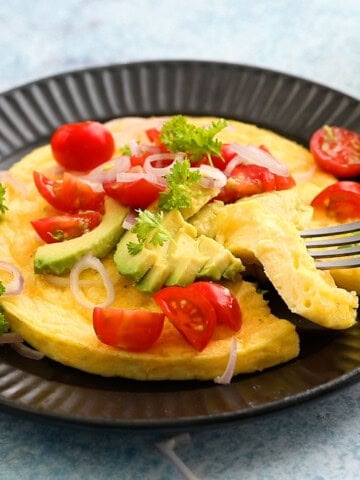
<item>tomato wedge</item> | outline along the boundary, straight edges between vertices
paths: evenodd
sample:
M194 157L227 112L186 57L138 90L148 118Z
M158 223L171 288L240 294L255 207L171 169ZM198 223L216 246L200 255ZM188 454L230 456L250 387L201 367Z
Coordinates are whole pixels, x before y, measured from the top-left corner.
M166 146L161 140L161 132L159 129L155 128L150 128L145 131L145 132L149 141L155 145L156 146L160 148L161 152L166 153L164 152L168 152L168 150Z
M311 205L315 208L324 210L329 215L334 217L340 221L347 221L345 220L360 218L360 183L349 181L340 181L327 187L323 190L312 200Z
M185 287L172 286L163 288L154 294L154 299L164 313L175 327L183 336L190 345L198 351L202 351L209 343L214 333L216 325L216 313L210 301L204 297L196 296L194 292Z
M213 155L211 157L211 161L213 166L223 171L226 167L229 162L236 156L236 152L234 152L231 148L230 144L223 143L221 147L221 156L217 156ZM203 163L209 164L207 157L205 157Z
M153 183L145 179L141 179L131 182L121 182L113 181L104 183L103 187L107 195L113 198L123 205L135 208L145 209L148 206L153 202L158 199L159 193L165 189L164 185Z
M115 145L113 137L109 130L105 126L98 122L92 121L83 121L85 122L71 123L60 126L54 133L51 139L51 146L54 157L58 163L66 169L85 172L90 170L103 163L111 159L115 149Z
M194 292L194 296L204 296L210 301L215 311L217 322L225 324L234 331L240 330L242 323L242 315L239 303L237 299L229 289L220 284L214 283L213 282L199 281L188 286L187 289Z
M93 311L93 326L96 334L100 341L108 345L130 351L139 352L148 350L159 338L163 329L165 315L162 313L138 310L106 308L95 307Z
M104 210L104 200L105 196L104 192L96 192L87 184L79 180L75 176L65 172L62 179L50 179L41 173L35 171L33 174L35 184L42 197L51 205L58 210L69 213L76 213L89 210L103 212Z
M55 216L43 218L31 221L32 225L40 237L47 243L54 243L63 241L78 237L89 231L90 231L100 224L102 216L99 212L93 211L87 212L73 214L57 215Z
M295 186L295 180L290 176L284 176L272 173L268 168L252 164L241 164L234 168L229 178L227 183L218 196L217 199L221 200L225 203L232 203L241 198L270 191L288 189Z
M332 127L326 126L317 130L312 136L310 140L310 149L316 161L321 168L339 178L349 178L360 175L360 134L356 132L335 126Z

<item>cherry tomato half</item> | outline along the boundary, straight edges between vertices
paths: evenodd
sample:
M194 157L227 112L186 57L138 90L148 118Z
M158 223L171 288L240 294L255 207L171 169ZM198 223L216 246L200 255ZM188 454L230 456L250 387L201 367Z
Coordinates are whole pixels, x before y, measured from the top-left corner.
M160 148L161 152L168 152L168 150L166 146L161 140L161 132L159 129L155 128L150 128L145 131L147 137L151 143Z
M236 156L236 152L233 151L230 144L227 144L223 143L221 147L221 156L217 156L213 155L211 157L212 165L217 168L221 170L225 170L226 167L229 162ZM208 164L209 162L207 158L205 157L203 161L203 163L204 163Z
M211 303L215 311L217 322L225 324L234 331L240 330L242 322L242 315L239 302L230 290L220 284L204 281L199 281L188 286L187 289L194 292L194 296L205 296Z
M138 352L147 350L156 342L162 333L165 317L163 313L137 310L120 309L95 307L93 313L93 326L96 334L100 341L108 345L130 351Z
M113 181L104 183L103 187L107 195L113 198L123 205L135 208L145 209L148 206L153 202L158 199L159 193L165 189L165 186L155 183L150 182L145 179L140 179L132 182L121 182Z
M340 127L330 127L326 126L316 131L312 136L310 140L310 149L316 161L321 168L339 178L349 178L360 175L360 134Z
M105 196L104 192L96 192L87 184L79 180L75 176L65 172L62 179L50 179L41 173L35 171L33 174L35 184L42 197L51 205L58 210L69 213L76 213L80 211L85 211L90 210L104 212L104 200Z
M154 294L154 299L171 322L175 327L183 336L190 345L198 351L202 351L210 341L214 333L216 325L216 313L211 303L207 298L197 295L186 287L169 286L162 289Z
M99 212L91 211L82 213L59 215L38 219L30 222L40 237L47 243L54 243L63 241L78 237L89 231L90 231L100 224L102 216Z
M292 188L295 184L294 179L290 176L283 176L273 173L268 169L261 166L250 164L241 164L234 168L225 186L221 191L217 198L225 203L231 203L241 198L270 191L287 189Z
M360 183L349 181L340 181L327 187L316 196L310 204L315 208L324 210L328 215L334 217L341 222L347 220L360 218Z
M112 135L106 127L99 122L91 121L83 121L85 122L71 123L60 126L53 134L51 140L51 146L54 157L58 163L66 169L77 171L86 172L111 159L115 149L115 143Z

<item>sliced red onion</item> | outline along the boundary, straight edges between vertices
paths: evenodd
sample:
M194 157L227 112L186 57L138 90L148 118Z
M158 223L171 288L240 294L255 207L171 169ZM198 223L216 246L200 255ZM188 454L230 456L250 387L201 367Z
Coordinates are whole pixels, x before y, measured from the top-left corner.
M179 444L186 444L190 443L191 438L189 433L185 433L172 437L167 440L156 443L156 446L161 453L172 463L187 480L200 480L179 457L174 450Z
M27 195L27 189L26 185L13 174L9 171L1 170L0 173L0 183L8 184L11 185L14 190L23 196Z
M96 257L91 254L87 254L79 260L73 267L70 273L70 288L75 299L83 307L91 309L96 306L101 307L107 307L112 304L115 298L115 291L110 277L102 262ZM85 297L80 287L81 286L80 275L83 271L88 269L92 269L98 272L103 281L106 292L106 299L101 304L96 304Z
M150 155L145 159L144 164L144 169L146 173L155 175L158 177L162 177L168 175L173 165L177 161L183 161L185 155L182 153L159 153ZM168 162L169 160L172 162L168 165L161 167L153 166L153 163L158 162L162 163L163 162Z
M119 173L128 171L131 166L130 157L125 155L118 157L114 158L100 165L85 175L81 176L81 180L88 182L94 189L96 184L101 186L103 182L110 182L117 179L115 178Z
M119 173L116 177L116 181L122 183L128 183L137 181L143 179L147 180L147 181L152 183L159 184L157 183L163 184L163 183L160 178L156 176L153 174L141 172L122 172L124 173Z
M200 182L201 185L206 186L207 181L211 180L213 181L207 184L212 188L221 188L225 186L227 182L227 178L225 174L219 169L215 167L208 165L200 165L199 170L203 178Z
M39 360L43 359L45 355L41 352L28 346L23 343L14 343L10 344L11 347L12 348L23 357L35 360Z
M136 140L132 139L134 140L130 140L129 145L130 150L132 155L136 156L140 156L141 154L141 148L139 144Z
M270 154L257 147L252 145L244 146L237 143L233 143L229 145L229 149L230 149L237 154L228 164L224 172L226 176L230 176L230 175L234 168L240 164L253 164L264 167L269 169L272 173L285 176L289 175L289 170L287 166L275 158Z
M154 145L142 144L141 146L141 150L142 152L146 152L152 154L157 154L162 153L162 151L160 147Z
M14 332L6 332L1 335L0 336L0 344L6 344L21 343L23 342L23 338L18 334Z
M220 384L229 384L231 381L234 374L235 366L236 366L237 352L237 339L234 335L231 339L229 359L226 367L222 375L220 376L215 377L214 382Z
M131 230L134 226L136 222L138 216L137 212L133 210L129 212L129 213L125 218L123 222L122 227L126 230Z
M8 262L0 261L0 269L12 274L13 278L5 287L5 292L2 297L13 295L17 295L21 293L23 289L24 280L22 275L19 269L14 265Z

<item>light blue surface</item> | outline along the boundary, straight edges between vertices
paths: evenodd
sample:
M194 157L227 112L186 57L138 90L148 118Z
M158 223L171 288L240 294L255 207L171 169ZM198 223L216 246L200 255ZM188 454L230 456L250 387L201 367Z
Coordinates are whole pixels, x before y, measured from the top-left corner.
M326 85L358 98L360 93L360 3L355 0L264 1L156 0L138 0L126 1L62 0L56 3L45 0L11 0L0 3L0 91L41 77L88 66L151 59L196 59L219 60L265 67L297 75ZM293 480L354 480L360 478L360 382L344 389L295 407L224 428L191 432L191 443L178 448L177 453L200 479ZM66 429L58 425L46 425L34 419L25 420L6 413L0 413L0 480L114 479L182 479L181 474L159 454L154 445L163 435L158 434L120 433L109 435L102 431Z

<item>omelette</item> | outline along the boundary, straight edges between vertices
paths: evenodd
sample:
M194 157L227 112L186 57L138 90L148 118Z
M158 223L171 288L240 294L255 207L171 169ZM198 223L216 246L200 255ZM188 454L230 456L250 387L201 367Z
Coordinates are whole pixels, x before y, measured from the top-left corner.
M311 199L326 186L334 182L334 177L319 170L307 149L270 131L248 124L229 120L226 127L217 136L223 143L236 142L245 145L265 145L277 159L287 165L296 182L296 186L288 190L258 194L227 205L210 197L202 204L196 205L196 194L191 208L175 214L181 217L174 226L174 235L181 230L185 248L204 246L201 266L190 260L186 271L195 270L191 282L201 278L199 274L210 261L206 256L206 249L214 247L235 269L233 274L216 279L230 290L238 300L242 314L242 326L236 333L224 325L218 325L212 339L202 351L198 351L188 344L170 321L166 320L160 338L145 352L135 352L109 346L100 341L93 329L92 309L76 301L70 288L69 270L46 270L39 260L49 249L31 228L30 220L53 215L55 210L39 195L33 181L33 170L51 175L59 169L49 145L40 146L10 168L10 174L22 188L16 188L15 182L6 183L6 204L9 210L3 214L0 223L0 259L16 266L22 274L24 287L20 295L1 297L1 304L12 331L16 332L30 345L51 359L73 368L108 377L116 376L139 380L211 380L223 374L229 360L232 338L236 336L236 360L233 375L259 371L292 360L299 355L299 338L294 324L273 314L257 281L246 274L253 264L261 268L268 282L272 284L291 311L319 325L332 329L344 329L356 324L358 300L356 293L360 291L360 270L336 272L319 271L307 251L299 233L302 228L333 223L332 219L315 215L310 205ZM111 307L159 311L152 292L140 287L124 266L125 251L97 251L90 252L99 257L113 285L115 294ZM116 157L129 142L146 142L145 129L160 128L165 117L114 119L106 124L116 142ZM97 273L89 270L82 285L83 295L95 304L102 304L106 293ZM114 200L107 197L105 215L119 215L119 226L128 213L128 209L121 210ZM215 119L209 118L190 118L195 124L205 126ZM76 239L62 241L63 255ZM120 228L112 233L119 236L132 234ZM165 268L162 272L164 280L171 275ZM0 279L5 283L10 279L1 273ZM113 260L120 256L121 267ZM186 256L178 259L178 264L186 260ZM78 256L87 254L86 247Z

